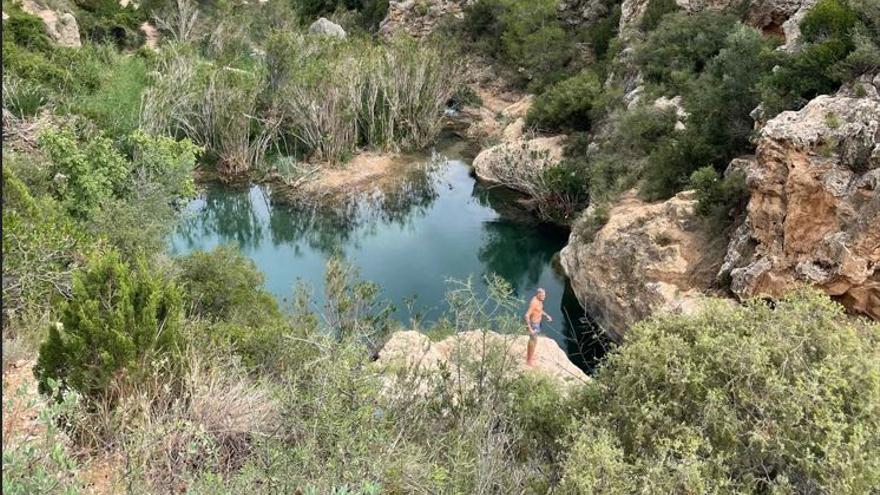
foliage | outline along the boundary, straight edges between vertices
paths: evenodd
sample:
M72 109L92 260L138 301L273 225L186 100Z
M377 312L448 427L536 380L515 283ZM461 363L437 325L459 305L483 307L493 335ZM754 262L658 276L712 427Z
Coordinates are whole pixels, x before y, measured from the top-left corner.
M528 86L530 91L538 92L572 72L572 64L575 58L575 36L568 32L557 18L557 0L528 1L524 0L479 0L464 8L464 19L459 27L465 40L488 55L499 60L512 69L512 76L523 86Z
M196 192L192 172L196 165L197 159L203 150L187 139L176 140L166 136L151 136L140 130L135 130L129 137L129 143L132 153L134 167L140 177L151 183L157 184L169 198L178 199L186 199L194 197Z
M75 0L76 5L80 8L77 17L78 25L85 38L95 43L113 43L121 49L135 49L144 43L145 35L140 29L140 25L148 19L148 8L136 8L131 2L124 6L115 0Z
M763 93L765 104L765 114L771 116L783 110L799 108L815 96L832 92L843 82L861 75L861 70L869 70L880 61L880 14L872 15L867 5L857 1L835 0L821 0L809 11L800 24L804 46L801 50L785 59L778 69L763 82Z
M602 84L596 74L585 70L574 76L563 80L551 86L543 93L537 97L527 116L527 122L544 130L583 131L589 130L594 119L594 102L602 90Z
M325 277L325 304L323 314L328 326L338 339L350 339L356 337L363 339L370 348L377 351L390 329L390 317L394 309L391 305L379 299L380 289L376 284L360 280L357 268L334 255L327 262Z
M607 357L582 401L584 411L565 463L564 491L575 493L633 493L647 490L668 493L752 493L764 490L775 493L804 493L809 492L866 493L880 481L880 465L872 450L880 438L880 420L875 412L880 395L880 326L847 318L842 307L815 291L801 291L779 300L773 308L758 300L735 309L718 303L695 317L665 316L629 328L624 345Z
M732 157L751 149L752 120L749 113L760 103L759 83L765 75L769 74L777 59L771 44L752 28L740 26L728 33L716 55L704 62L705 68L685 87L684 106L688 114L684 129L673 132L649 157L641 193L649 199L661 199L671 196L686 186L691 173L702 165L709 164L722 171ZM657 31L664 30L665 23Z
M461 68L444 49L432 44L421 45L401 37L384 46L374 46L361 39L341 41L302 36L295 33L277 33L271 37L267 52L270 68L269 81L274 104L284 117L281 126L284 134L293 137L294 151L304 152L319 160L338 162L351 155L357 147L364 146L386 150L422 148L430 143L440 131L441 121L446 104L458 92L461 85Z
M175 261L180 270L178 278L191 305L190 314L199 317L256 327L270 323L281 317L274 298L263 288L264 276L257 269L253 261L241 254L234 246L220 246L209 252L198 251Z
M74 275L72 296L61 308L61 322L50 327L48 339L40 346L39 357L34 371L42 393L50 393L50 380L60 380L64 389L75 390L86 398L114 405L125 386L147 379L153 364L160 361L176 362L180 336L182 309L180 292L176 286L151 273L143 259L136 260L133 267L122 261L118 253L112 250L91 256L85 270Z
M6 153L3 171L3 324L5 332L10 320L20 321L23 316L30 314L39 314L48 312L52 296L67 295L70 287L70 273L79 263L79 254L89 244L61 206L50 197L44 195L35 198L24 183L16 175L14 171L22 166L19 154Z
M743 172L733 172L723 178L711 167L703 167L693 172L690 178L691 187L696 191L698 214L709 218L714 229L722 230L730 224L745 207L748 199L748 191Z
M9 17L3 21L4 39L4 45L7 39L23 48L39 51L44 51L49 49L51 45L51 41L47 34L45 25L42 20L38 17L22 10L20 6L14 4L9 6L8 11L4 6L4 11ZM6 51L6 47L4 46L4 55Z
M112 139L119 140L127 136L138 127L141 97L147 83L146 64L141 56L125 56L113 54L107 64L102 68L98 87L93 91L75 98L71 105L73 111L89 118Z
M100 133L84 143L79 141L70 129L47 129L42 132L39 139L40 148L49 158L52 164L51 170L56 184L56 193L70 213L80 218L87 218L95 213L103 203L112 197L122 195L130 169L130 164L114 147L112 141L104 137Z
M76 409L77 397L74 393L64 393L60 402L43 405L39 397L30 397L24 385L15 390L9 390L4 385L4 400L3 413L4 417L22 413L17 409L23 409L29 412L38 411L35 418L37 426L32 427L37 433L32 437L27 437L28 432L16 431L12 427L8 432L4 424L3 445L3 464L2 489L4 494L25 495L40 493L77 494L84 490L84 484L78 475L79 463L66 446L64 433L59 425L66 416ZM53 381L51 385L54 392L58 393L58 384Z
M724 46L725 40L736 24L736 17L706 11L692 14L674 13L664 16L658 27L650 33L643 43L637 47L635 58L646 81L660 87L663 93L672 96L679 94L684 90L689 82L696 78L710 60L718 54Z
M674 0L650 0L640 22L639 27L643 32L649 32L657 28L664 16L669 13L679 10L678 6Z
M15 76L5 75L3 81L3 108L10 111L14 115L19 118L27 118L36 115L39 111L48 101L48 95L46 89L39 84L31 81L21 79Z

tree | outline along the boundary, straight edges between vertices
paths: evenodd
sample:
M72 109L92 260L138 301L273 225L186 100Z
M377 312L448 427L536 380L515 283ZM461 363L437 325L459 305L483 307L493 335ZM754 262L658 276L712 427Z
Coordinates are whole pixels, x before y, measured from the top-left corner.
M74 275L72 297L61 308L61 322L50 327L48 338L40 347L38 361L34 371L42 393L50 393L50 378L59 381L64 389L72 389L91 399L107 399L113 405L120 389L110 385L134 383L148 376L156 362L165 358L174 364L179 346L182 316L180 292L175 285L150 272L143 259L137 260L131 269L115 251L93 255L85 270Z

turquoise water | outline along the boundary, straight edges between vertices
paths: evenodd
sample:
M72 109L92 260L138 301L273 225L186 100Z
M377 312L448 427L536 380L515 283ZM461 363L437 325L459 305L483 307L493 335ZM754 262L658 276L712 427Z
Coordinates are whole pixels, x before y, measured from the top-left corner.
M495 273L512 284L524 312L529 298L539 286L546 289L545 311L553 317L553 323L544 323L545 332L567 350L572 360L587 369L603 350L563 275L552 266L551 260L565 244L568 234L560 229L540 224L514 206L516 198L510 191L482 186L473 179L468 159L451 146L408 168L407 177L389 191L365 193L332 208L296 207L274 200L272 192L267 186L253 185L244 187L212 186L187 206L183 221L170 239L171 252L178 255L230 243L238 246L264 272L266 287L281 301L291 296L293 286L302 279L313 287L317 295L322 294L324 269L327 258L337 251L360 269L361 278L377 283L382 289L382 296L396 306L395 318L407 325L416 314L426 323L436 320L446 310L445 293L451 288L450 279L463 280L470 278L479 294L485 294L485 277Z

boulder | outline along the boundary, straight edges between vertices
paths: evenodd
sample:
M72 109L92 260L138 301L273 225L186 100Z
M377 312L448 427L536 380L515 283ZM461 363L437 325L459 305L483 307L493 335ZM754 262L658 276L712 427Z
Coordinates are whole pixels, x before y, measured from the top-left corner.
M323 17L320 17L309 26L309 33L312 34L333 37L341 39L345 39L347 35L344 29L339 25Z
M74 16L69 12L61 12L43 7L31 0L25 0L21 5L23 10L42 19L46 27L47 34L57 43L62 46L75 47L80 47L81 43L78 25Z
M713 278L723 254L723 246L716 246L706 233L695 211L696 199L693 191L685 191L666 201L647 203L639 199L634 190L626 193L610 208L607 223L593 233L589 225L595 206L591 206L574 226L567 245L561 252L561 264L580 303L604 330L613 337L620 338L629 326L657 312L674 312L690 314L700 309L708 299L706 295L714 285Z
M817 97L799 111L784 112L767 122L760 132L756 156L745 165L750 196L745 221L736 231L719 274L722 280L730 279L731 289L740 299L755 296L777 297L801 284L810 284L821 288L854 311L880 319L880 193L880 98L870 96L858 98L840 95Z
M514 141L504 142L481 151L473 161L473 166L478 179L488 182L501 184L528 194L532 192L530 186L536 183L545 168L559 163L562 159L565 136L541 137L530 139L518 137ZM516 135L515 129L507 134Z
M541 336L537 339L534 364L530 367L525 364L526 350L529 337L523 331L523 335L506 335L490 331L474 330L455 334L437 342L433 342L423 333L415 331L396 331L381 350L376 365L391 373L402 368L419 369L429 376L443 366L451 369L485 359L498 359L495 363L500 364L506 373L521 374L529 372L543 375L564 386L579 384L589 381L589 376L569 360L565 352L553 339ZM427 380L417 384L423 393L429 385Z

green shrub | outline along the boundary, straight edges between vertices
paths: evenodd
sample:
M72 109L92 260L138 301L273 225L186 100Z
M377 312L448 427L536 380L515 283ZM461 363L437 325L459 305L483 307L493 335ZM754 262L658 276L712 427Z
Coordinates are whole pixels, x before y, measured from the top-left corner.
M52 298L67 295L70 287L70 273L78 264L81 252L85 250L89 244L62 206L48 196L33 196L26 185L14 173L23 160L15 153L6 153L3 171L3 209L2 218L4 230L3 239L3 312L4 332L9 321L18 321L28 315L41 316L49 311Z
M585 131L590 129L594 115L594 103L598 96L603 90L601 82L594 72L584 70L576 75L552 85L542 94L536 98L534 104L529 110L527 117L528 124L545 130L562 131Z
M710 219L713 229L721 231L725 229L744 209L748 199L748 193L744 173L736 172L722 178L713 167L703 167L693 172L690 178L690 185L696 192L697 202L697 213Z
M48 36L44 22L38 17L23 11L18 5L11 5L8 9L4 6L4 11L9 17L3 21L4 43L8 40L18 45L27 49L39 51L47 51L51 49L51 41ZM6 49L4 45L4 57L6 54Z
M96 90L75 100L72 105L74 111L89 118L112 139L119 140L127 136L138 127L142 94L147 84L146 64L141 57L116 55L116 53L107 64L102 67L99 84Z
M880 401L880 325L847 317L841 306L816 291L798 291L776 302L775 307L756 300L736 309L720 303L695 316L666 316L636 325L627 331L624 345L607 356L582 400L585 412L570 443L562 483L563 493L852 493L868 493L880 482L880 462L872 447L880 442L880 420L876 406Z
M770 117L783 110L799 108L817 95L830 93L836 90L847 75L844 62L856 46L854 38L859 29L867 29L860 22L857 14L847 2L838 0L821 0L805 16L800 25L805 45L800 51L786 58L777 70L764 81L763 87L766 117ZM861 74L850 74L851 77Z
M191 314L219 321L236 322L250 326L258 326L276 321L281 316L274 298L263 287L264 277L251 260L240 253L234 246L220 246L209 252L198 251L175 261L181 271L179 278L181 284L191 305Z
M111 43L120 48L131 49L141 46L145 39L144 33L140 30L140 25L150 18L147 9L135 8L131 3L124 7L116 0L74 0L80 10L77 17L79 27L85 38L95 43Z
M770 73L777 59L773 47L757 30L739 25L725 37L722 47L716 55L705 63L703 71L690 82L684 95L684 107L688 114L684 129L674 132L649 155L641 192L647 199L664 199L680 191L688 182L691 173L702 165L709 164L722 171L732 158L751 149L750 137L753 131L753 123L749 113L760 103L760 82L764 76Z
M464 17L461 26L465 38L477 49L499 60L511 70L511 76L522 86L527 86L531 92L539 92L548 85L559 80L572 71L571 64L576 54L575 37L569 33L557 18L557 0L480 0L464 9Z
M640 29L645 32L649 32L653 30L658 26L665 15L680 9L674 0L651 0L643 15L639 25Z
M48 102L48 91L39 84L34 82L20 79L14 76L6 76L3 80L3 107L19 118L24 118L31 117L37 114L42 107Z
M28 420L33 422L26 428L11 428L4 432L2 490L7 495L28 495L36 493L60 493L68 494L83 493L86 485L80 476L81 464L67 444L67 437L60 425L77 409L77 397L73 394L64 394L60 402L47 405L27 392L25 383L15 390L8 388L4 381L4 393L3 416L7 418L40 411Z
M672 96L680 94L713 57L724 47L725 40L736 24L736 17L708 11L692 14L674 13L664 16L659 24L637 48L635 58L646 81L660 87L664 93Z
M611 51L612 41L617 37L621 12L621 8L619 4L613 3L610 7L610 13L606 16L596 21L585 29L581 35L584 40L589 44L595 58L599 61L605 61Z
M194 179L192 173L203 150L186 138L179 140L165 136L151 136L140 130L136 130L128 138L128 144L131 150L134 168L147 180L160 186L162 190L169 200L189 199L195 196L196 192Z
M103 203L112 197L122 195L131 169L131 163L114 148L112 141L104 137L100 133L84 143L80 142L70 129L55 130L50 128L43 131L39 138L39 145L49 158L58 196L69 211L78 218L87 218L95 213Z
M61 308L61 323L50 327L48 339L41 345L35 372L42 393L50 393L50 379L60 381L65 389L73 389L89 399L105 400L112 406L129 385L145 379L152 373L154 363L162 361L175 362L177 358L175 352L179 350L182 309L180 292L176 286L153 274L141 258L131 267L120 259L119 254L112 250L92 256L86 269L74 276L72 296Z

